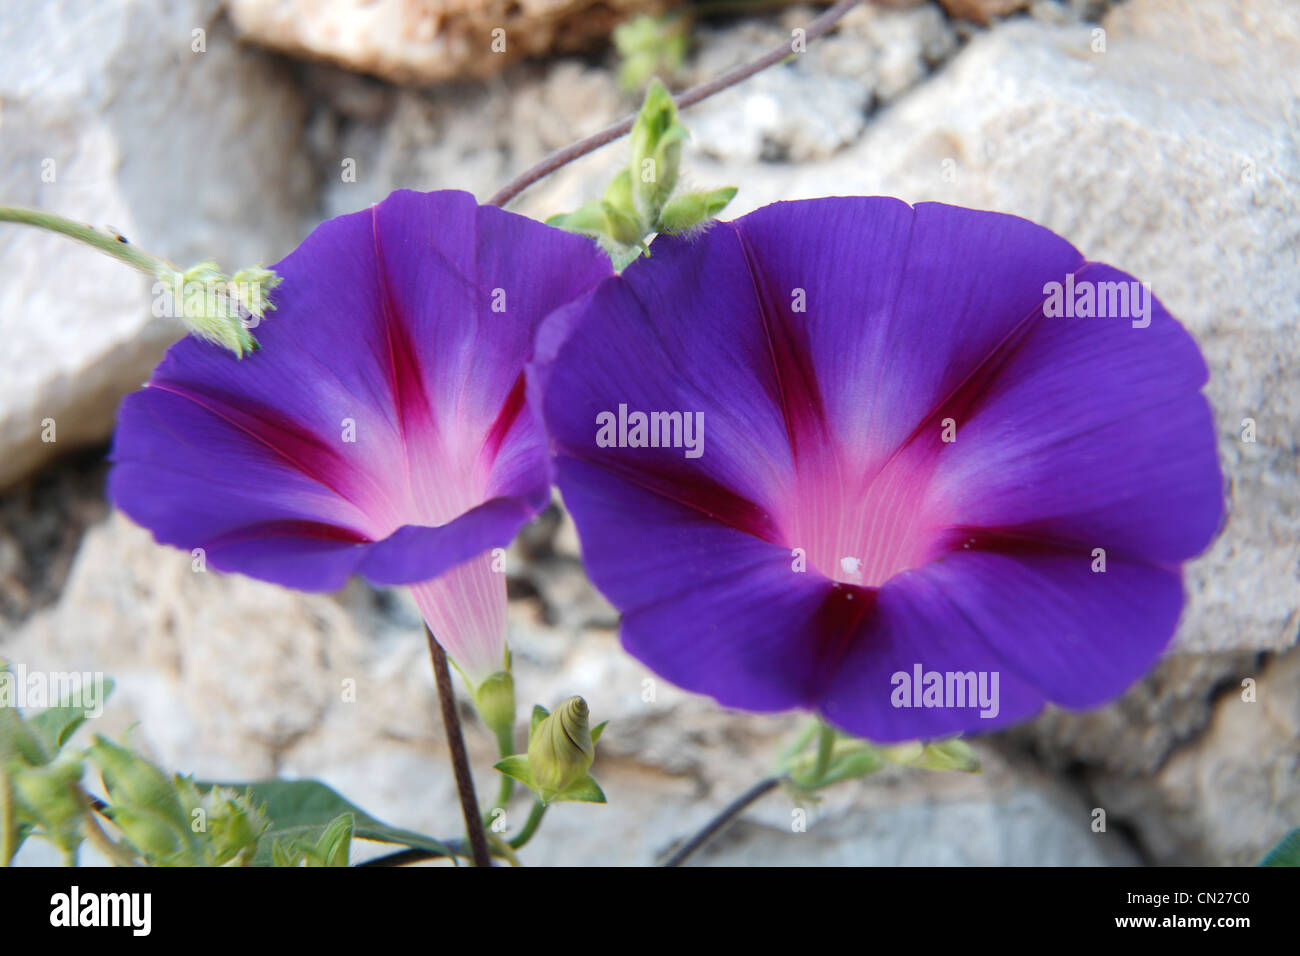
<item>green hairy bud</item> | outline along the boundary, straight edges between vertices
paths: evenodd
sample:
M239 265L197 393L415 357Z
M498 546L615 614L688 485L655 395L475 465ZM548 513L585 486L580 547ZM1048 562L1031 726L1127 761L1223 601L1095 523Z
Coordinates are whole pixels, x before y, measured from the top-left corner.
M682 145L688 134L684 126L678 121L676 106L666 88L656 79L650 85L643 105L631 133L632 161L630 170L633 193L637 211L645 221L654 223L677 183Z

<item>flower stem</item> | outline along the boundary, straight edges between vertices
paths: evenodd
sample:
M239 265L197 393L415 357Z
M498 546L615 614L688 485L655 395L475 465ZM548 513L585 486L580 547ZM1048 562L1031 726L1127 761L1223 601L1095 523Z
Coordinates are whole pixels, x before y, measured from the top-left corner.
M496 801L487 811L489 818L495 807L506 808L513 793L513 778L501 773L501 780ZM502 759L511 756L514 752L513 727L505 728L498 729L497 739L499 755Z
M834 749L836 734L834 730L824 723L820 723L818 735L818 749L815 767L811 779L815 782L822 782L829 768Z
M491 857L470 769L446 655L430 629L426 625L426 635L433 666L443 722L449 748L473 864L478 866L491 867Z
M61 216L30 209L0 206L0 221L25 224L67 236L88 245L129 265L147 275L156 276L160 269L178 271L167 262L144 252L121 237L100 231L90 226Z
M773 775L761 780L734 800L677 850L673 854L663 865L667 867L679 867L691 856L728 826L741 812L780 785L785 779L783 775Z
M554 152L510 182L488 200L490 205L504 206L531 185L573 161L627 134L633 127L636 117L632 115L586 138ZM676 107L684 109L708 98L791 56L791 44L787 40L760 57L721 76L691 88L675 98ZM811 41L826 33L862 0L840 0L811 22L805 30L804 41Z
M14 800L8 772L4 766L0 764L0 867L8 867L17 849L14 839L15 833L14 819L15 815Z
M539 801L535 801L524 826L517 835L510 839L509 844L513 849L520 849L525 846L537 831L546 812L547 806Z

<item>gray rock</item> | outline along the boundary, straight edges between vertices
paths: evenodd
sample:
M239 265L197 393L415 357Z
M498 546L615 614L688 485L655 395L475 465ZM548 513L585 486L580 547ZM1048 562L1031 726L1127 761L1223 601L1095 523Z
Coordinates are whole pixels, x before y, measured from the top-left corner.
M311 201L312 171L295 156L306 110L283 69L261 55L236 46L218 12L219 0L185 0L160 6L143 0L19 0L8 5L0 29L0 134L5 160L0 166L0 203L41 209L117 230L149 252L186 266L211 257L230 269L276 260L298 240L301 214ZM7 346L0 358L0 488L19 479L58 453L108 438L119 397L142 381L180 328L151 314L151 283L129 268L67 238L0 223L0 332ZM55 421L54 442L41 440L46 418ZM194 52L198 29L207 52Z
M1255 865L1300 819L1300 789L1295 786L1300 759L1300 650L1292 650L1250 676L1253 700L1245 687L1237 686L1220 697L1205 735L1176 751L1155 774L1100 774L1093 778L1099 804L1131 824L1151 861L1167 865Z

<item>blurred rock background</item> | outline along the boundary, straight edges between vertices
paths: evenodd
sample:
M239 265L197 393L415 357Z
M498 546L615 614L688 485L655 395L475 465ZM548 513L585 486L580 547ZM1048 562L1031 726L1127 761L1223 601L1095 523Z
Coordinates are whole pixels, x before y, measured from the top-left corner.
M1018 213L1058 231L1091 256L1143 277L1205 350L1230 502L1228 521L1212 549L1188 568L1189 603L1174 645L1158 669L1113 705L1085 715L1053 711L1015 730L973 740L987 767L979 777L897 770L834 789L810 813L807 833L792 832L790 799L771 795L696 860L724 864L1250 864L1300 820L1300 560L1300 331L1300 7L1285 0L897 0L854 10L831 38L688 112L687 176L700 186L740 185L728 217L776 200L836 194L886 194ZM279 259L323 218L360 209L398 187L469 189L482 199L545 154L634 110L638 97L620 90L608 31L636 13L669 9L670 0L176 0L10 0L0 12L0 202L43 208L112 228L182 266L209 257L230 268ZM124 731L166 767L208 777L317 776L387 822L449 836L459 825L418 614L402 592L377 593L357 583L335 596L304 596L242 578L192 573L189 554L163 549L104 503L104 455L118 399L144 379L177 330L151 315L148 283L117 264L61 238L5 224L0 236L0 654L33 669L105 671L119 688L96 732ZM511 633L522 708L581 693L610 725L596 766L609 806L560 805L526 852L526 863L649 864L767 770L793 718L734 715L658 681L617 647L617 615L584 580L572 525L555 507L510 552ZM678 89L752 58L813 18L816 9L769 4L748 14L715 2L691 18L687 59L671 78ZM527 191L514 207L539 219L595 197L627 154L616 142ZM491 735L472 722L467 734L478 768L491 763ZM1107 832L1092 831L1095 808L1106 810ZM57 441L41 441L47 418L55 420Z

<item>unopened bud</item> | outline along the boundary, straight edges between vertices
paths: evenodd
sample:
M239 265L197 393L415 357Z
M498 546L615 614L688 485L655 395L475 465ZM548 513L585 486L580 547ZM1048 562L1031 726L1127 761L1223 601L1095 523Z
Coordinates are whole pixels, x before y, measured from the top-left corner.
M594 759L594 746L590 734L587 703L580 697L572 697L540 722L532 736L528 749L528 763L535 783L544 800L563 791L586 775Z
M88 752L98 768L115 806L125 806L140 810L147 810L167 820L174 828L187 828L187 821L175 778L167 774L130 750L97 735Z
M83 766L81 759L66 753L42 766L13 768L12 785L21 813L57 838L62 834L70 834L85 811L85 807L76 789L82 776Z
M250 330L263 318L267 310L274 308L269 295L281 280L277 274L261 267L243 269L229 278L211 262L203 262L182 272L168 269L160 270L157 277L172 289L173 304L189 332L197 337L226 349L241 357L257 349L257 342Z
M682 144L688 135L684 126L678 121L675 103L663 84L657 79L651 82L631 133L632 162L631 167L631 182L638 212L643 220L654 222L677 183Z

